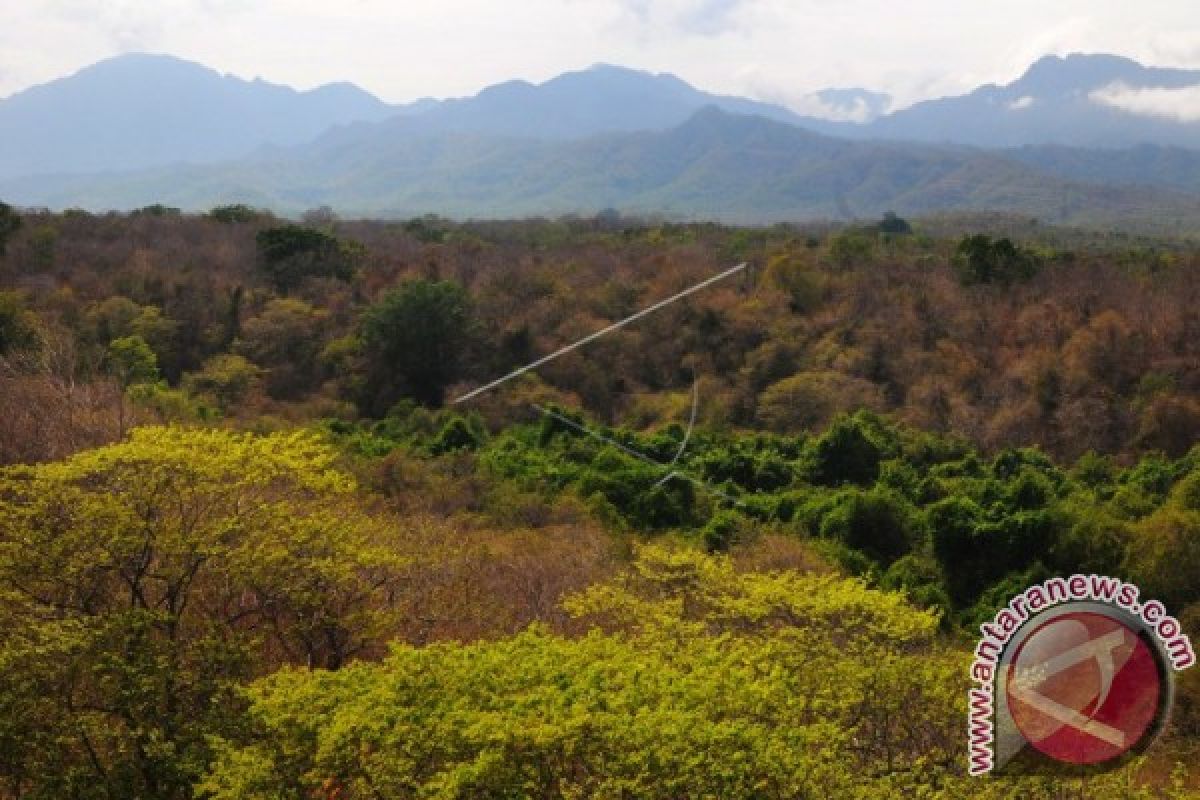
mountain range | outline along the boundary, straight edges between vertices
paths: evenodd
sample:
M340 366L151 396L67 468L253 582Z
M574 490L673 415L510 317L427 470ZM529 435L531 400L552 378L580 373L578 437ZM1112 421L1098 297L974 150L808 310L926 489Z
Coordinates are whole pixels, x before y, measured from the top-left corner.
M1013 147L1025 145L1053 144L1099 148L1127 147L1148 144L1200 147L1200 71L1145 67L1130 59L1114 56L1077 54L1062 58L1051 56L1037 61L1021 78L1005 86L987 85L963 96L926 101L878 118L857 131L868 137L969 144L984 147ZM853 135L852 129L841 133Z
M1200 71L1151 68L1112 55L1046 57L1013 82L885 113L890 97L863 89L831 89L813 95L833 119L802 115L783 106L701 91L674 76L603 65L565 74L539 85L515 80L490 87L472 97L392 106L347 83L302 92L258 80L246 81L167 56L133 55L107 61L0 101L0 198L26 206L128 208L159 202L194 210L239 201L291 213L323 204L347 213L399 215L435 212L458 216L505 216L595 211L604 208L749 222L805 218L857 218L893 209L911 215L953 209L1011 211L1058 222L1110 225L1152 223L1200 228Z
M304 92L258 80L244 81L190 62L166 56L131 54L100 62L69 77L23 91L0 102L0 178L27 175L126 170L182 162L211 162L242 156L265 144L292 145L309 141L336 124L362 120L380 120L392 115L395 109L349 83L332 84Z

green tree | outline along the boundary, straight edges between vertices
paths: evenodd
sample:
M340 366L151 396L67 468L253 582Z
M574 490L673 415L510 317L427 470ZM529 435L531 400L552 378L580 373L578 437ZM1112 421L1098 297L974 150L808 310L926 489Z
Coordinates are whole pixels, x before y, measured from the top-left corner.
M1169 496L1169 504L1173 507L1184 510L1200 512L1200 468L1196 468L1179 480L1172 489Z
M837 419L824 434L812 441L807 453L812 481L827 486L836 486L847 484L868 485L875 482L879 475L881 462L885 454L885 445L881 441L873 418L862 413L852 416L844 416Z
M116 378L123 390L135 384L155 381L158 377L156 356L144 339L136 335L113 340L109 346L106 360L110 373Z
M118 426L120 435L124 436L126 429L126 396L132 386L156 382L159 376L156 356L144 339L136 335L115 339L110 343L106 355L105 362L109 373L116 381L119 388L118 401Z
M172 207L159 203L155 203L132 211L131 216L171 217L178 217L182 215L182 210L177 207Z
M256 221L263 213L244 204L219 205L211 209L207 214L210 219L226 224L248 223Z
M0 357L22 350L31 349L37 345L38 339L36 316L26 308L24 297L18 292L0 292Z
M931 533L934 553L939 563L946 567L946 581L951 597L956 604L962 605L974 599L984 588L990 576L987 564L980 564L980 560L986 560L986 555L981 555L978 530L983 524L984 512L973 500L963 496L951 496L936 503L927 509L928 526Z
M121 295L114 295L90 308L86 314L88 336L95 342L101 344L121 338L136 336L144 340L154 353L158 366L169 380L178 378L178 342L180 326L178 322L164 315L161 309L155 306L142 306Z
M1007 285L1032 278L1041 266L1041 259L1033 252L1017 246L1008 237L995 240L983 233L962 238L957 249L955 260L960 279L965 285L984 284L996 284Z
M911 553L895 561L881 577L881 586L886 589L896 591L905 591L910 599L919 606L949 611L953 604L945 589L944 573L937 561L926 554Z
M1128 552L1126 567L1147 596L1157 598L1175 610L1200 600L1200 512L1173 508L1159 511L1136 524Z
M880 232L889 235L907 235L912 233L912 228L908 221L903 218L898 216L894 211L886 211L878 227Z
M784 254L772 258L768 263L764 274L766 283L789 295L791 310L797 313L808 313L816 309L822 301L827 290L826 282L818 271L809 264L807 259L788 254Z
M5 254L6 246L8 241L14 233L20 229L22 222L20 215L10 206L6 203L0 202L0 257Z
M427 406L441 406L446 388L459 377L463 356L472 336L472 313L469 297L461 286L453 282L416 280L390 291L363 314L360 333L365 361L365 372L360 406L366 414L381 416L402 397L410 397Z
M436 456L463 450L476 450L486 438L486 431L480 419L475 415L465 417L455 414L443 425L429 446L430 452Z
M830 240L829 255L837 266L844 268L849 268L861 265L871 259L875 249L874 239L861 231L851 229L839 233Z
M356 243L342 240L330 233L307 227L290 225L262 230L256 234L259 267L279 292L286 293L296 288L306 277L326 277L349 281L363 255L363 248Z
M820 530L822 536L836 540L867 555L885 567L906 554L912 548L915 537L913 508L900 496L891 490L876 488L869 491L849 491L835 508L823 518Z
M240 355L230 354L220 354L207 360L200 371L185 375L184 384L188 391L195 394L211 397L222 413L228 413L247 400L259 387L263 370Z
M274 398L282 400L293 400L314 389L318 381L318 356L323 345L322 333L327 323L328 314L294 298L276 298L269 303L259 315L245 322L235 346L236 352L267 370L265 380L267 392Z
M782 433L813 430L824 426L838 413L866 408L877 409L883 406L882 393L876 385L862 379L834 371L810 371L798 373L768 386L758 398L758 417L770 430Z

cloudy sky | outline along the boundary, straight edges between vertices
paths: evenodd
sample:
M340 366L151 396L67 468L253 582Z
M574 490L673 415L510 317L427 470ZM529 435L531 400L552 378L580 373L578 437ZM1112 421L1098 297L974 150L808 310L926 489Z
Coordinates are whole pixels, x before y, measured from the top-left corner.
M569 0L0 0L0 96L67 74L102 58L130 51L170 53L246 78L257 77L302 88L347 79L394 103L426 96L461 96L510 77L538 81L600 61L674 73L702 88L781 102L803 109L810 92L828 86L861 86L893 93L899 103L964 91L982 83L1011 81L1032 61L1046 53L1114 52L1159 65L1200 67L1200 19L1193 0L1008 0L989 4L964 0Z

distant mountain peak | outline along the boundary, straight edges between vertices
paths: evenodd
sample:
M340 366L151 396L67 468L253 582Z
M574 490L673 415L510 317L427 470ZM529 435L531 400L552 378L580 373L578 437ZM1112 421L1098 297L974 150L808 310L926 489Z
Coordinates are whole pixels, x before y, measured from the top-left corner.
M267 144L293 145L312 140L335 125L357 121L376 121L392 115L395 110L365 91L345 82L302 92L258 78L248 81L175 56L154 53L132 52L112 57L83 68L67 77L24 90L0 102L0 176L136 169L174 163L203 163L243 156Z
M103 59L85 68L91 68L102 67L106 65L129 64L146 64L150 63L169 64L182 64L194 66L209 70L211 69L195 62L170 54L141 51L131 51L122 53Z
M596 62L578 72L584 72L601 73L606 72L626 74L634 73L637 74L650 74L646 72L632 67L605 62ZM564 74L571 74L569 72Z
M600 62L583 69L564 72L540 85L545 86L553 86L580 81L610 81L627 85L670 85L696 91L690 85L674 74L663 72L657 73L632 67Z
M490 85L479 91L476 97L503 96L515 92L524 92L533 89L535 85L523 79L513 79Z
M1177 97L1173 90L1200 87L1200 71L1145 66L1119 54L1073 53L1064 56L1051 55L1038 59L1016 80L1004 86L988 85L961 96L928 100L881 118L855 135L938 142L951 142L986 147L1008 147L1049 144L1112 148L1148 143L1195 148L1200 147L1200 111L1177 106L1195 102L1193 93Z
M929 100L892 113L889 95L860 88L829 88L790 100L791 109L773 103L702 91L675 75L602 62L541 81L512 80L489 86L473 96L446 100L423 99L404 106L389 106L351 83L337 82L303 92L259 78L247 80L171 55L137 52L105 59L66 78L26 90L0 102L0 178L65 173L131 170L178 163L197 164L243 157L269 144L286 148L328 136L342 142L360 134L357 128L397 117L380 128L395 140L433 142L453 133L480 143L491 138L522 142L580 140L620 133L677 131L676 145L694 133L703 142L723 142L744 135L757 146L781 136L779 122L830 138L903 140L997 147L1049 144L1090 147L1126 147L1144 142L1200 149L1200 71L1147 67L1122 56L1080 53L1041 57L1007 86L990 85L961 96Z
M146 75L167 72L176 73L187 72L225 77L218 71L203 64L168 54L144 52L127 52L110 57L80 68L72 77L118 73Z
M740 97L722 96L701 91L673 74L652 72L605 63L599 63L577 70L565 72L543 82L510 81L485 88L475 95L405 109L407 127L430 135L451 132L535 139L567 139L621 132L663 130L679 125L705 106L714 105L732 113L758 115L796 125L804 120L785 108Z
M1089 53L1072 53L1065 56L1049 55L1035 61L1018 80L1006 87L1012 93L1042 97L1081 95L1117 83L1136 88L1177 88L1200 83L1200 72L1172 68L1148 67L1130 58L1118 55Z
M1104 54L1073 53L1066 56L1050 55L1043 57L1030 66L1022 76L1007 88L1025 95L1044 97L1073 93L1085 93L1118 80L1138 82L1153 71L1126 57Z

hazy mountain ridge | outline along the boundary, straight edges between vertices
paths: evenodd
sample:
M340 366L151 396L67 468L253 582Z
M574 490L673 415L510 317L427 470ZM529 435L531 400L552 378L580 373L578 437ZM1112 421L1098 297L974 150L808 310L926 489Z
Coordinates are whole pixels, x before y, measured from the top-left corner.
M567 72L540 84L517 80L491 85L473 96L420 104L409 108L403 123L426 133L454 132L541 139L577 139L604 133L661 130L680 124L703 107L714 106L731 113L756 115L797 125L821 126L821 120L804 117L782 106L738 97L713 94L699 90L672 74L655 74L613 65L599 64L583 70Z
M1145 144L1200 148L1200 109L1194 120L1175 119L1120 106L1120 97L1105 95L1105 90L1176 90L1200 86L1200 71L1147 67L1123 56L1075 54L1066 57L1048 56L1034 63L1020 78L1007 85L985 85L963 96L934 99L888 113L891 97L865 89L826 89L811 93L801 103L809 116L778 105L699 91L671 74L655 74L606 65L564 74L538 85L515 80L490 87L472 97L423 104L414 114L427 132L448 131L540 138L578 138L604 132L664 129L678 124L702 107L713 105L731 113L758 115L830 135L859 139L907 140L1001 148L1048 144L1121 148Z
M197 210L221 203L242 202L291 212L326 204L347 212L390 215L436 212L457 216L504 216L596 211L604 207L742 222L869 216L891 209L903 213L988 210L1026 214L1057 222L1183 224L1200 229L1200 151L1151 143L1120 150L1086 150L1054 144L985 151L955 144L920 143L913 131L933 120L969 141L975 129L958 118L973 115L1003 140L1004 124L987 119L987 108L1034 120L1051 98L1065 110L1055 129L1068 131L1078 104L1097 106L1093 92L1114 85L1179 89L1200 80L1200 72L1146 68L1126 59L1096 55L1042 59L1013 84L930 102L863 123L805 118L779 106L701 92L674 76L600 65L537 84L514 81L490 87L474 97L391 106L345 83L305 92L227 77L191 63L160 56L130 56L101 63L61 82L29 90L0 103L0 127L9 161L0 154L0 197L18 204L49 207L130 208L159 202ZM97 96L78 99L90 83L111 87L134 72L143 95L119 114ZM9 136L13 122L42 115L56 103L75 104L33 145L28 131ZM825 94L826 101L875 114L889 98L854 88ZM59 160L51 156L68 126L92 143ZM1102 107L1103 118L1146 123L1147 116ZM1148 123L1137 129L1157 136L1164 129ZM303 120L279 135L279 122ZM39 164L58 175L30 175ZM1168 131L1196 130L1180 122Z
M311 140L335 124L362 120L380 120L395 113L391 107L350 83L335 83L304 92L259 80L246 81L167 55L127 55L97 63L69 77L28 89L0 101L0 177L135 169L177 162L210 162L240 157L266 144L293 145Z
M461 134L395 136L396 125L361 126L353 139L330 137L267 159L250 159L224 165L156 170L123 176L24 180L0 184L0 194L34 205L130 208L157 202L199 211L226 202L246 202L293 212L325 204L346 212L400 217L431 211L460 217L513 216L597 211L603 208L740 222L766 222L789 219L870 217L891 209L907 215L954 209L1012 211L1056 222L1095 224L1160 224L1174 220L1200 223L1200 198L1167 190L1094 185L1055 177L999 155L963 148L840 140L758 117L734 115L710 107L668 131L602 135L583 140L553 141Z
M1147 143L1200 149L1200 115L1191 121L1131 111L1104 101L1104 89L1149 90L1176 90L1200 85L1200 71L1146 67L1130 59L1107 55L1074 54L1067 57L1048 56L1033 64L1021 78L1005 86L988 85L962 96L929 100L881 117L870 124L841 130L842 135L964 144L986 147L1019 147L1025 145L1059 144L1083 147L1129 147Z

